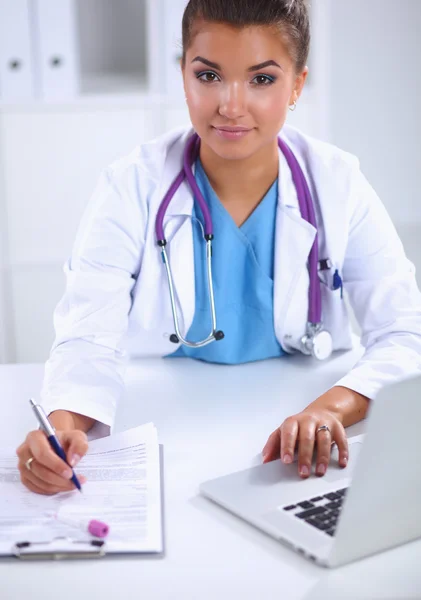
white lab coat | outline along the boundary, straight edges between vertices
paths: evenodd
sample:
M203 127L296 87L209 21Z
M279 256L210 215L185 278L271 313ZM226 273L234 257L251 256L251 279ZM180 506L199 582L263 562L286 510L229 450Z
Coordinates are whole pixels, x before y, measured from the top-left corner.
M112 424L119 397L124 393L123 376L127 357L163 356L175 351L176 347L168 338L174 329L166 275L155 237L155 218L163 196L180 170L185 142L192 131L177 130L142 145L104 170L81 222L71 257L64 266L67 282L66 290L56 309L54 317L56 336L46 368L41 398L47 410L65 409L90 416L107 426ZM339 290L332 290L333 272L338 269L361 329L365 353L350 373L337 383L373 398L384 385L421 371L421 297L416 284L413 265L408 261L394 227L381 202L360 171L357 159L333 146L308 137L293 127L285 126L281 134L291 147L308 180L315 205L318 225L320 258L331 258L332 269L321 272L323 323L333 338L334 350L352 348L352 337L346 305ZM309 281L307 260L315 235L315 228L300 217L297 195L286 160L279 152L279 195L276 222L274 282L274 327L278 341L287 353L299 352L301 339L306 331ZM195 310L195 286L191 216L193 201L190 190L185 182L170 203L164 224L178 301L181 331L188 332Z

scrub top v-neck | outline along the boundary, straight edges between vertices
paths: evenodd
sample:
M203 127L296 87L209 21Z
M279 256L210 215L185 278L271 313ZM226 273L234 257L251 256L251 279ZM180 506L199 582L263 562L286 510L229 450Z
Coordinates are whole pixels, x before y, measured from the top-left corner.
M170 357L185 356L213 363L236 364L282 356L284 352L275 336L273 312L273 284L276 211L278 199L278 180L276 180L256 208L244 223L238 227L215 193L199 159L196 161L195 178L209 208L213 223L214 241L212 252L212 267L217 325L225 334L224 338L201 348L192 348L181 345ZM195 314L186 339L193 341L205 339L211 330L206 267L206 247L199 221L203 224L203 215L196 201L192 213L195 274Z

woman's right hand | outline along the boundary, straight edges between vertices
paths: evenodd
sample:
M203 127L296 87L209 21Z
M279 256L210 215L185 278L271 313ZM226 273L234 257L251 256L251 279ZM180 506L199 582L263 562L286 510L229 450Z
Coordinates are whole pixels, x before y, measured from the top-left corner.
M70 480L72 476L72 470L52 449L44 432L39 430L30 431L23 443L17 448L16 453L19 459L18 467L20 472L22 483L30 490L39 494L50 495L64 491L77 490ZM57 430L56 434L66 454L67 461L74 468L88 450L88 443L86 434L82 430L72 429L63 431ZM81 484L86 483L86 478L82 475L76 474ZM33 459L28 470L26 463L31 456Z

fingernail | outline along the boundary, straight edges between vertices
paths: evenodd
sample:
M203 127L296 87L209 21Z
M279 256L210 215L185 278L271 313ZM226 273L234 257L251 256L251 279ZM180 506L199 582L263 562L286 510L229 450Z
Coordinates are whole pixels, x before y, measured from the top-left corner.
M72 471L68 469L64 469L66 470L63 470L62 475L64 478L69 479L72 477Z
M77 454L74 454L71 459L70 463L72 467L76 466L81 459L81 456Z
M320 475L324 475L326 471L326 466L323 464L319 464L317 467L317 474Z
M292 458L290 454L285 454L283 458L283 462L286 464L290 464L292 462Z
M262 459L264 463L268 455L266 454L262 454Z
M85 476L81 475L82 476L78 476L79 482L82 484L86 483L87 480Z
M348 459L347 457L343 457L342 461L342 465L345 466L347 465Z
M304 465L301 467L300 474L304 476L308 476L309 474L309 467L306 465Z

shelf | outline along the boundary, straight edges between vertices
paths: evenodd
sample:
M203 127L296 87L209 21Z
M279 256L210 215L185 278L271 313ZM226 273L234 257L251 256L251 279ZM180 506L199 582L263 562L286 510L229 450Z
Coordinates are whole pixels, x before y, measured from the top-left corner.
M72 97L60 99L38 99L22 100L11 102L0 102L0 112L7 113L59 112L76 111L81 109L122 108L136 109L156 107L181 107L185 104L179 102L174 105L174 99L162 94L149 92L146 79L142 74L136 73L99 73L94 74L85 74L81 80L80 93Z

